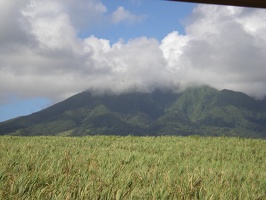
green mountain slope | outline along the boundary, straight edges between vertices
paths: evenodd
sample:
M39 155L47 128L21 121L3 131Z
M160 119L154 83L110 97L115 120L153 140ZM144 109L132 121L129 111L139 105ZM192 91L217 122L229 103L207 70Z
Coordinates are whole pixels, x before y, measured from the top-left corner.
M258 101L242 93L225 90L220 91L206 86L190 88L179 94L175 94L170 91L155 91L151 93L128 93L117 95L112 94L98 95L94 95L88 91L83 92L39 112L34 113L28 116L17 118L4 122L0 123L0 134L25 135L71 135L75 136L100 134L113 135L188 135L196 134L201 135L215 135L238 136L260 138L266 138L266 108L265 101Z

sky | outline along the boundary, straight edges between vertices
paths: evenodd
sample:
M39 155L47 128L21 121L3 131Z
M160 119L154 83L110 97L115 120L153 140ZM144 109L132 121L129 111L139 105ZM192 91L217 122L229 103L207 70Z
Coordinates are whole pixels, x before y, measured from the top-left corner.
M88 89L97 93L112 92L117 94L129 91L151 92L156 89L169 89L178 92L192 85L208 85L218 89L229 89L243 92L255 98L260 99L266 97L266 10L261 9L185 3L181 3L159 0L13 0L0 0L0 121L4 121L18 116L27 115L40 110L80 92Z

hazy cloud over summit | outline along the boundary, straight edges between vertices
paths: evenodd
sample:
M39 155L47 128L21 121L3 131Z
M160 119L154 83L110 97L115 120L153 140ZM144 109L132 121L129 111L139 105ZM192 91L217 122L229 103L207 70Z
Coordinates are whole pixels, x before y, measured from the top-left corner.
M54 100L58 100L87 89L92 89L101 91L110 90L116 92L121 92L129 90L150 91L156 88L168 88L172 89L183 88L191 84L207 84L221 89L226 88L241 91L257 97L263 97L266 93L265 87L266 83L266 10L252 9L223 6L198 5L186 22L186 34L182 35L175 31L168 34L160 42L157 38L138 37L127 41L119 40L112 43L104 38L99 38L95 35L91 34L85 37L79 37L80 32L85 29L89 29L95 26L112 26L112 23L123 23L127 21L131 23L145 21L144 15L138 15L128 11L123 7L119 7L112 14L107 14L108 10L102 1L93 0L67 1L60 0L56 1L48 0L16 0L10 1L0 0L0 84L1 102L11 93L23 97L46 96Z

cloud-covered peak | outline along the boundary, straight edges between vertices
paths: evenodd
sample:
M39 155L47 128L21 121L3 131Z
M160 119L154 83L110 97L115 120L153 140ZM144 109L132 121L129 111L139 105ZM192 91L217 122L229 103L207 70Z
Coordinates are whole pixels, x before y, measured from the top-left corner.
M0 36L1 44L6 44L0 46L0 85L1 101L11 93L21 97L45 96L55 100L59 100L76 93L89 89L100 91L110 91L118 93L130 90L145 91L151 91L157 88L166 88L171 89L184 88L191 84L207 84L220 89L226 88L241 91L257 97L265 97L266 73L265 59L266 55L266 37L265 32L266 24L261 21L266 18L265 10L203 5L197 6L189 18L186 27L186 34L182 35L176 31L171 32L160 41L155 38L140 37L127 41L110 41L104 38L100 38L96 35L88 35L84 37L79 37L80 29L93 27L95 22L105 17L110 17L104 21L117 23L128 22L132 23L143 19L139 16L132 14L123 7L119 7L110 15L105 15L107 8L101 1L93 0L89 1L85 0L76 2L69 0L65 1L39 0L23 1L1 1L0 12L0 23L1 27Z
M266 17L266 12L259 9L237 8L226 6L214 6L200 5L195 9L190 22L186 27L187 33L191 39L184 53L184 60L190 60L190 66L196 70L200 70L206 82L221 89L224 88L228 88L242 91L254 96L261 97L265 95L262 87L266 85L265 54L265 35L261 30L266 28L265 24L261 24L260 28L253 22L258 21ZM215 77L215 81L210 80L211 77ZM206 74L212 74L210 78Z

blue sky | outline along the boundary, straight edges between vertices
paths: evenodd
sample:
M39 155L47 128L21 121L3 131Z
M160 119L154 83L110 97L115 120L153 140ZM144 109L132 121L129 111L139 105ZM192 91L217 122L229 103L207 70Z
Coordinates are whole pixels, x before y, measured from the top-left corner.
M185 32L184 28L185 28L184 24L186 19L192 11L196 4L191 3L173 2L169 2L161 0L131 1L125 1L121 0L115 1L110 1L107 0L103 1L109 9L109 12L114 12L117 8L121 6L133 13L144 18L135 24L127 22L112 26L105 27L101 29L91 31L91 33L96 35L99 37L108 39L111 41L116 41L121 38L127 40L143 36L149 37L153 37L159 40L163 39L167 34L173 31L178 31L181 33Z
M265 10L236 7L181 3L159 0L78 0L20 0L8 1L0 0L0 101L0 122L19 116L30 114L65 99L70 96L88 89L100 92L109 91L119 93L132 90L148 92L158 88L169 88L177 92L182 90L191 85L200 84L206 84L219 89L225 88L244 92L256 98L262 98L266 96L266 54L266 14Z

